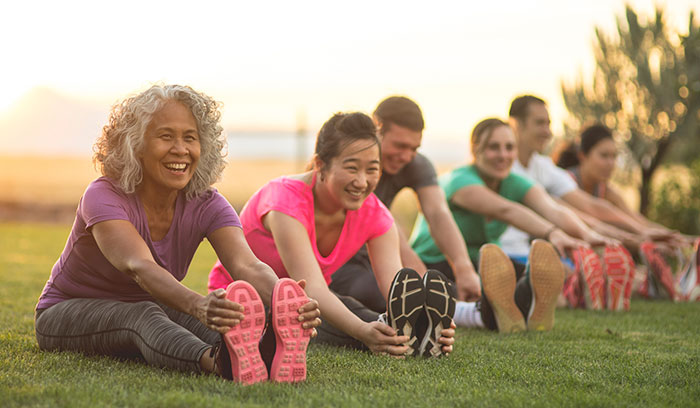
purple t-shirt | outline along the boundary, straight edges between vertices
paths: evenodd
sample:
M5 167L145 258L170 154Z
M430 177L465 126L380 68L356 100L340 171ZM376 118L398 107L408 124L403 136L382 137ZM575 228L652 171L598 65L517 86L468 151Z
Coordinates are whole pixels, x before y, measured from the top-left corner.
M172 223L165 237L157 242L151 239L146 214L139 198L135 193L127 194L110 178L100 177L89 185L80 201L71 233L59 259L55 264L37 304L37 309L47 308L62 301L74 298L98 298L131 302L152 300L152 296L144 290L128 275L118 270L104 257L91 233L92 226L100 222L110 220L125 220L132 223L149 248L155 261L180 281L184 278L194 254L202 240L218 229L227 226L242 227L235 211L222 195L212 189L193 199L187 201L183 191L178 194Z

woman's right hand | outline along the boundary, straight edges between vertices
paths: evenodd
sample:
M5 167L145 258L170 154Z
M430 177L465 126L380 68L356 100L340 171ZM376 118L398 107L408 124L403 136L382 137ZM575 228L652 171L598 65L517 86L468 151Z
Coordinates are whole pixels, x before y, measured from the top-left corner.
M398 357L403 356L408 352L409 348L405 343L409 340L409 336L398 336L395 330L391 327L381 322L376 321L363 324L359 338L374 354L387 354Z
M227 332L233 327L240 323L244 319L243 306L239 304L226 299L226 293L225 289L218 289L205 296L201 297L195 308L194 316L208 328L223 334Z

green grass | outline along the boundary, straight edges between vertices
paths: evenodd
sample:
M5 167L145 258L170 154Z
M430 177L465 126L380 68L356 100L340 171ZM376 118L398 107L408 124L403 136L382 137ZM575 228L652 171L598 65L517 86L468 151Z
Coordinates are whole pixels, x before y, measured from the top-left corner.
M72 353L39 352L33 332L33 308L54 262L58 258L69 232L69 227L50 225L0 224L0 406L197 406L206 407L229 406L372 406L443 406L700 406L700 304L679 304L635 300L629 313L619 313L558 310L556 328L551 332L504 336L482 330L458 330L455 352L448 358L433 360L400 360L312 344L308 354L308 381L295 385L265 383L248 387L239 386L210 375L192 375L154 368L137 361L121 361L107 357L88 357ZM207 274L215 258L211 247L205 243L196 256L185 284L204 294Z

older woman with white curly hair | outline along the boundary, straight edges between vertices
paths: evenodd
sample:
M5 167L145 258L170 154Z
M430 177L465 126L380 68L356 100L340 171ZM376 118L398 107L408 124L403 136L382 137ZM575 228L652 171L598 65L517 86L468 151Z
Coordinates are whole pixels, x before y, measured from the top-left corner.
M66 350L121 357L140 357L153 365L194 372L214 372L230 379L254 382L240 371L246 362L238 361L229 341L222 345L223 336L239 330L262 329L258 318L250 318L250 304L261 310L270 300L279 280L271 269L255 257L246 243L237 214L227 201L211 185L219 178L225 165L223 151L225 144L218 102L186 86L157 85L114 106L109 120L95 146L94 161L104 175L88 186L80 201L71 233L60 257L54 266L36 307L35 331L40 348L44 350ZM237 288L252 288L245 302L224 289L202 296L179 283L185 276L196 249L204 238L208 239L234 279L242 282ZM303 298L293 316L303 330L312 336L320 323L317 302Z

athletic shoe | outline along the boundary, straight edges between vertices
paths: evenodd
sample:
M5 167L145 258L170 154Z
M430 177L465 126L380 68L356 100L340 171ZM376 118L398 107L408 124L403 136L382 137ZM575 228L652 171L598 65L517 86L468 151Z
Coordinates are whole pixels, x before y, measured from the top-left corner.
M441 336L442 330L450 328L454 316L456 303L456 292L451 282L440 272L436 270L428 270L423 277L423 284L425 292L425 311L428 321L425 333L419 349L419 354L428 357L437 357L442 355L442 344L437 341Z
M526 327L524 317L516 305L514 299L516 284L515 271L512 262L496 244L485 244L480 248L479 271L484 294L493 310L499 333L511 333L524 331Z
M395 276L390 288L387 304L387 316L388 324L396 331L399 336L408 336L409 340L406 344L409 348L405 355L420 355L420 347L426 330L419 330L417 324L419 317L424 314L425 298L425 293L422 281L420 275L410 268L402 268Z
M649 276L653 282L653 288L651 281L647 286L647 291L651 298L655 294L663 298L668 298L672 300L676 300L676 293L673 275L670 267L659 250L653 242L647 241L640 244L640 254L649 271Z
M578 250L574 250L573 254L574 268L573 274L565 279L563 289L563 294L568 303L570 308L586 308L581 285L582 275L582 265L580 261L583 258L578 254Z
M258 345L265 326L265 312L263 304L256 290L247 282L239 280L231 283L226 290L226 298L231 301L240 304L243 308L244 319L225 334L223 336L230 362L232 380L246 385L256 383L267 379L267 370L260 354ZM228 373L222 373L223 378L229 378ZM223 372L224 365L220 365Z
M624 288L623 299L623 308L626 312L630 310L631 297L632 293L632 289L635 278L636 270L636 266L634 261L631 255L623 245L620 245L619 247L629 266L629 274Z
M694 244L693 249L693 253L689 261L685 271L681 276L678 284L680 293L684 300L693 302L700 300L700 239L697 239Z
M599 257L592 249L585 247L579 247L576 252L579 258L577 262L581 265L582 277L581 281L583 290L583 295L586 308L593 310L602 310L605 306L605 282L602 268Z
M270 380L278 382L297 382L306 380L306 350L309 342L312 329L304 329L299 319L298 309L309 301L303 289L293 280L286 278L281 278L274 287L272 297L272 324L275 335L276 347L270 371Z
M527 322L528 330L544 331L553 329L557 299L562 290L565 274L564 267L555 249L548 241L537 239L532 242L528 263L530 284L532 292L532 302L529 310Z
M625 310L625 292L628 280L630 279L630 270L633 266L629 264L627 256L623 251L620 245L606 246L604 250L603 261L603 270L605 278L606 298L606 305L607 309L616 311Z

